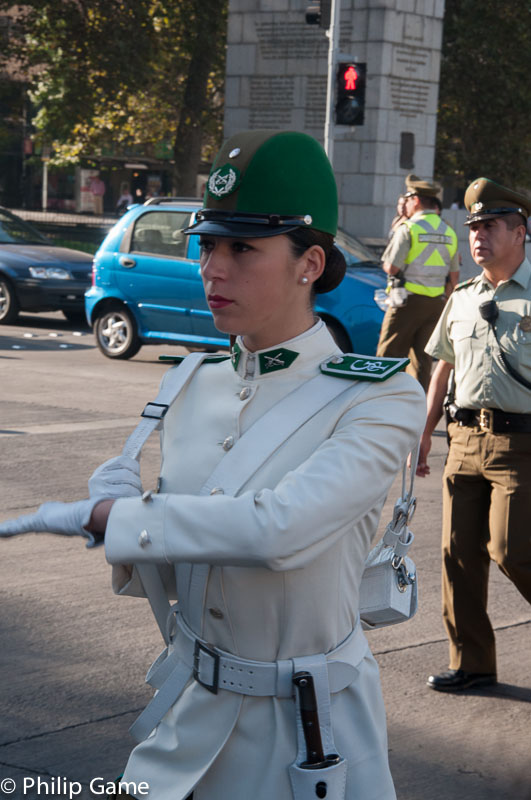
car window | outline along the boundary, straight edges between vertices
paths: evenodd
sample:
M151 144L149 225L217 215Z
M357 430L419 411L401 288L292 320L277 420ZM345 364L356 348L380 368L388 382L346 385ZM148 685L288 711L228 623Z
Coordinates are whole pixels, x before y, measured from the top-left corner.
M336 241L345 256L348 266L354 265L358 262L369 262L373 263L377 261L376 255L372 251L356 238L352 236L340 229L337 233L336 237Z
M186 256L187 238L182 231L188 226L190 218L190 212L161 211L151 211L140 216L134 226L131 241L131 251L161 255L176 258L182 258Z
M10 214L8 214L0 210L0 244L49 244L48 240L30 225Z

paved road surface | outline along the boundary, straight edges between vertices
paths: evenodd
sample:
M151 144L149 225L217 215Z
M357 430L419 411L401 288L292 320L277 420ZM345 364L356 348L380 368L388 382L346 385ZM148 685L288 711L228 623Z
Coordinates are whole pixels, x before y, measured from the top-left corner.
M144 601L113 596L109 584L109 572L102 550L86 551L81 540L44 535L30 535L0 542L0 798L88 796L91 779L111 780L121 772L131 744L126 730L151 695L142 683L146 668L161 648L159 634ZM390 754L399 800L531 800L531 609L496 568L491 573L490 609L498 641L500 683L495 688L454 695L437 694L424 687L428 673L447 667L447 647L439 611L440 476L447 448L442 430L434 441L431 477L417 483L419 507L412 526L417 538L412 552L419 568L421 607L417 617L407 624L370 633L371 644L380 665L388 714ZM23 315L17 325L0 327L0 520L33 510L46 499L74 500L86 495L86 478L100 462L118 453L146 401L154 398L164 367L156 361L161 352L176 352L176 348L146 347L130 362L112 362L99 354L88 329L76 330L57 313L39 316ZM144 486L154 485L159 457L155 438L144 449L142 468ZM11 779L18 784L9 794Z

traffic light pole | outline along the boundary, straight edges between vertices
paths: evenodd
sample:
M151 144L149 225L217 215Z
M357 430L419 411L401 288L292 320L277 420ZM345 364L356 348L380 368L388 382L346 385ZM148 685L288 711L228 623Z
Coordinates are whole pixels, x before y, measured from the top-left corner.
M324 132L324 140L325 150L330 161L333 167L334 143L334 103L336 72L336 68L339 46L339 24L341 0L331 0L331 6L330 27L327 33L329 39L328 62L328 74L325 129Z

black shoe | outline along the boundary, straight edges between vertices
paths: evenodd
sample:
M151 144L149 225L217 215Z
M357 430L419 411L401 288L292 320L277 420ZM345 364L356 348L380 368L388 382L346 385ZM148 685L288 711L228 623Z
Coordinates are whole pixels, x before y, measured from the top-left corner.
M458 691L474 687L480 687L492 685L497 682L497 678L496 674L490 673L473 673L467 672L461 669L455 670L451 669L438 675L433 675L429 677L427 684L428 687L437 691L450 692Z

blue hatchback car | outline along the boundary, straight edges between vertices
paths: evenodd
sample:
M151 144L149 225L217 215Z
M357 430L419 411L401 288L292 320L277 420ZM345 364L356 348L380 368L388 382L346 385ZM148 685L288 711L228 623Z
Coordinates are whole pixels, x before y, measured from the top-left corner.
M98 347L109 358L127 359L135 355L144 343L171 343L197 348L217 350L229 346L228 337L216 330L203 291L199 265L199 236L184 236L183 230L189 226L201 204L196 200L156 198L130 208L105 238L94 259L92 288L85 293L85 305L88 321L93 326ZM315 310L326 323L342 350L370 354L375 352L385 307L385 276L371 252L354 238L340 232L336 241L347 259L347 274L338 288L324 295L318 295Z

